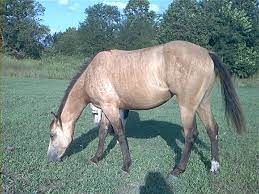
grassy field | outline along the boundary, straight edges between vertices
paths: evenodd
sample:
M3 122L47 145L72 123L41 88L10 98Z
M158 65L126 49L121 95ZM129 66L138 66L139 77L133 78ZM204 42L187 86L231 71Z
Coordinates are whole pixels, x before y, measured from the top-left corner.
M198 120L199 137L192 152L186 171L176 180L172 182L166 180L167 174L179 160L183 146L184 141L177 104L172 100L158 108L146 111L131 111L126 128L130 150L133 161L130 172L127 176L121 171L122 161L121 152L113 136L107 136L105 157L97 166L89 162L97 148L97 130L94 126L88 106L84 111L77 123L73 142L62 162L49 163L46 156L49 140L49 125L52 118L50 112L57 109L69 81L17 78L2 78L3 112L3 127L4 149L2 174L4 178L4 191L8 193L46 193L50 192L71 193L207 193L258 193L258 159L259 99L259 86L241 87L238 90L247 120L247 133L241 136L236 135L233 129L227 126L221 101L221 96L218 88L214 88L214 94L212 98L214 114L220 126L220 142L221 172L217 176L209 174L210 160L210 143L202 124Z
M16 77L37 78L37 79L41 78L54 79L72 79L75 74L79 71L80 67L83 63L87 63L88 58L85 58L81 56L75 57L61 55L49 56L44 56L40 59L36 60L32 59L24 59L20 60L15 58L11 56L0 54L0 58L3 65L3 76Z

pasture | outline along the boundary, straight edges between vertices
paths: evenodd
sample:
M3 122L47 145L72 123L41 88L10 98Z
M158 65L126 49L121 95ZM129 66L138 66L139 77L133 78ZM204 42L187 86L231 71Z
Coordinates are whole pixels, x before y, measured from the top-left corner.
M214 114L220 128L220 148L221 172L217 175L211 175L209 171L210 165L210 144L206 131L198 118L198 124L199 136L193 149L186 171L175 181L167 181L166 176L175 164L179 162L184 142L181 125L179 112L176 102L172 100L156 109L144 111L131 111L126 129L131 155L133 163L127 176L121 169L122 163L121 152L115 138L109 134L106 140L105 158L96 165L88 161L96 152L98 141L98 132L92 121L89 106L85 109L77 123L74 135L74 140L65 155L62 162L48 163L46 154L49 142L49 125L52 118L50 111L56 111L69 81L42 79L14 78L2 78L1 94L3 98L2 106L3 156L3 166L2 170L3 184L3 190L8 193L46 193L50 192L71 193L257 193L259 188L257 165L258 159L259 99L259 85L254 85L239 87L238 91L247 121L247 132L241 136L237 135L234 130L229 127L225 121L221 95L218 87L214 88L212 102Z

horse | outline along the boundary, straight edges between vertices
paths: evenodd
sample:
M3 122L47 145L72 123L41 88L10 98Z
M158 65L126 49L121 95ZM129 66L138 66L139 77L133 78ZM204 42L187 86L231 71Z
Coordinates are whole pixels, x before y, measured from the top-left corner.
M61 159L73 138L73 134L76 122L84 108L90 103L102 110L99 131L99 141L97 150L95 156L90 160L96 163L102 159L104 152L104 144L107 133L107 125L111 124L118 139L122 154L123 162L122 170L128 173L129 168L132 163L129 150L128 143L120 117L120 110L143 110L155 108L163 104L175 96L179 107L185 140L183 152L179 163L170 171L169 175L176 177L185 170L189 159L192 147L198 135L196 120L196 113L204 124L211 143L211 173L218 173L220 168L219 153L219 128L212 111L210 100L216 77L219 77L222 93L227 121L231 123L239 134L246 129L245 119L240 102L228 71L216 53L210 51L198 45L185 41L172 41L167 43L146 48L131 51L119 50L110 50L99 52L92 60L87 67L72 80L66 91L57 113L52 113L54 117L50 125L50 141L47 156L50 161L57 161Z

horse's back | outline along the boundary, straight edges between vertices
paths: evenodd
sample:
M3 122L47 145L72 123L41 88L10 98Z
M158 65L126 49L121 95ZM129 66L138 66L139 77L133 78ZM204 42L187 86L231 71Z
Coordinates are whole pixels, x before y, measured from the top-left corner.
M98 53L89 66L87 79L96 91L92 91L92 94L96 92L99 94L94 94L95 98L102 98L102 101L109 101L113 100L127 105L127 108L144 109L155 107L161 104L171 98L172 94L181 95L192 90L199 90L200 87L205 87L204 85L209 76L214 70L213 64L208 54L207 50L197 45L183 41L174 41L165 44L147 48L132 51L116 50L105 51Z

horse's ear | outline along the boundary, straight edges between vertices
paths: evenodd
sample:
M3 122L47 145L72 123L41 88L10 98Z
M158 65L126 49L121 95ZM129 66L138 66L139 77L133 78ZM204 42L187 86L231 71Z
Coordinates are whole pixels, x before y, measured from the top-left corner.
M50 113L52 114L55 121L59 120L58 119L58 116L53 112Z
M62 125L61 118L57 116L54 112L51 112L52 116L53 114L54 121L56 124L62 128Z

